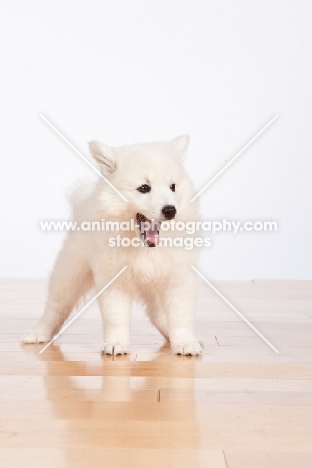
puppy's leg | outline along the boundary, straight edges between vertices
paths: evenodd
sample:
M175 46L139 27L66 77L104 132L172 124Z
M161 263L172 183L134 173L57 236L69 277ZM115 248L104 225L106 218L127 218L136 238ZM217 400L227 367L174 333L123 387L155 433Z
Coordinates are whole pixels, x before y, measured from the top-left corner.
M34 329L25 335L22 340L25 343L31 343L46 342L51 340L54 334L58 332L61 326L67 318L79 299L93 286L93 275L86 261L81 255L81 250L75 247L70 239L67 239L59 254L50 278L48 297L44 314Z
M149 298L146 309L146 312L151 322L158 330L162 334L166 340L169 340L168 325L168 320L164 310L164 306L158 298L150 299Z
M130 319L131 303L132 299L123 289L118 286L113 284L109 288L100 295L98 300L103 321L104 333L104 343L101 350L102 354L117 355L126 354L129 352L130 338ZM97 284L97 289L100 290L105 285L105 281Z
M194 314L195 304L195 278L191 271L185 271L183 275L180 274L180 281L176 277L174 283L167 286L163 296L164 305L168 320L168 332L172 350L175 354L190 355L197 355L202 353L202 347L195 334Z

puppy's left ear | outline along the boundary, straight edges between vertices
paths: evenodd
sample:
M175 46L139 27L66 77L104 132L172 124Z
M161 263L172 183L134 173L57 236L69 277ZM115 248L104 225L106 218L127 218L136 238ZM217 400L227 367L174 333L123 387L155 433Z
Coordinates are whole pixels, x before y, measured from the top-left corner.
M185 159L186 154L189 144L190 139L188 135L182 135L170 141L169 143L171 146L174 153L174 154L178 159L183 160Z

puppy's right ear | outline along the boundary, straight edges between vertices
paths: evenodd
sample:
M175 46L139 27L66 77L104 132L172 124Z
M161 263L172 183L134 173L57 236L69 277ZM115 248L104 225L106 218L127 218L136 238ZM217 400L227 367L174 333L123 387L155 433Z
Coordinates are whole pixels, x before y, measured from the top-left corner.
M113 149L99 142L95 141L91 141L89 144L89 148L91 153L94 158L99 164L104 175L105 174L111 174L117 170L117 166L116 155L113 150Z

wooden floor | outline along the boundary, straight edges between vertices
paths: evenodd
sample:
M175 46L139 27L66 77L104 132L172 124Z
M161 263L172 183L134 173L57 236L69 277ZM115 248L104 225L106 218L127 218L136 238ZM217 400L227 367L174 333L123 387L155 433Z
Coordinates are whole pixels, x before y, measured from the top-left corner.
M204 355L200 357L182 357L172 355L168 346L139 309L133 312L131 355L123 357L104 357L99 354L101 342L101 325L97 306L92 306L48 349L40 355L41 345L20 345L21 335L33 326L42 312L46 291L46 282L41 280L0 280L0 467L5 468L13 467L52 468L118 467L161 468L166 467L191 468L195 467L228 468L312 468L312 281L285 281L215 282L216 287L281 351L277 355L203 282L199 282L197 316L197 328L205 343Z

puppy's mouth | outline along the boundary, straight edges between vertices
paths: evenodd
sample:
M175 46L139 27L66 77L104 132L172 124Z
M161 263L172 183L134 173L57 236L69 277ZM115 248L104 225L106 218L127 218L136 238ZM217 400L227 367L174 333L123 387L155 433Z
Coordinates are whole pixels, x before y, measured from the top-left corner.
M137 213L136 215L136 219L139 225L140 229L140 233L141 237L145 244L149 247L156 247L159 243L159 231L160 223L155 222L147 218L142 214L141 213Z

